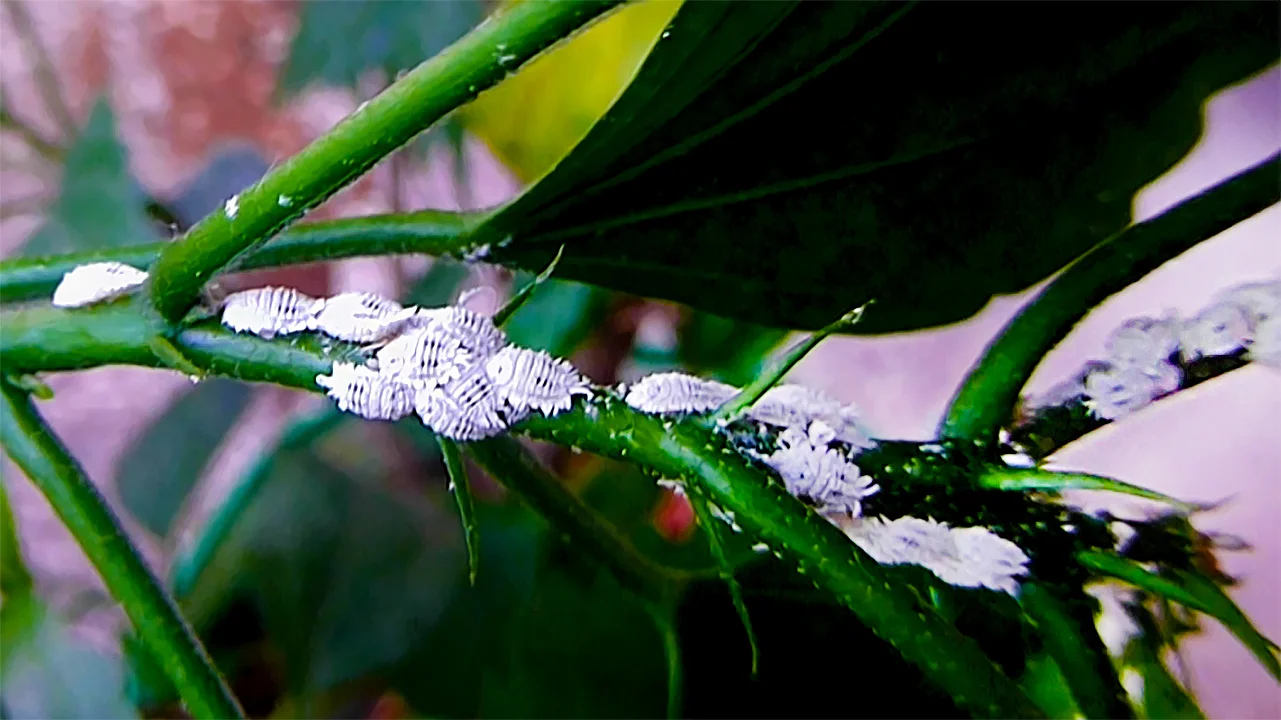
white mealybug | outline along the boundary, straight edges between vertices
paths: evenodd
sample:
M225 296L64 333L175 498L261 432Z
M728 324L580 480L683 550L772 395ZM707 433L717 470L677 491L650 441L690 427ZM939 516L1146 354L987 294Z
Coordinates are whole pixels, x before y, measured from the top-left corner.
M857 410L816 389L794 384L785 384L769 389L746 413L753 420L784 428L792 427L806 430L814 420L819 420L834 430L836 438L856 451L873 447L875 443L860 422Z
M551 416L570 409L575 395L591 396L590 382L569 362L543 352L514 346L507 346L495 353L486 363L486 371L502 401L516 410L535 410L545 415Z
M148 273L118 262L101 262L81 265L67 272L63 277L53 293L52 302L53 306L68 308L81 307L117 298L144 283L148 277Z
M778 437L778 449L770 454L750 453L776 471L792 495L809 500L822 513L843 512L856 516L861 514L863 500L880 490L871 477L863 475L857 466L849 462L841 452L827 446L836 436L835 431L825 423L815 420L806 431L795 427L786 428Z
M1226 291L1219 296L1219 301L1232 303L1240 306L1248 312L1255 327L1270 319L1281 315L1281 279L1241 285Z
M678 372L667 372L648 375L629 388L625 396L625 403L643 413L652 414L680 413L685 414L699 414L713 411L738 393L738 389L727 384Z
M321 375L316 378L317 384L328 390L327 395L336 400L339 409L368 419L393 421L414 413L414 389L395 378L386 377L367 367L345 362L335 362L330 376Z
M1148 318L1137 318L1125 322L1110 335L1105 344L1105 348L1112 363L1120 367L1137 367L1145 371L1167 361L1179 349L1179 321L1171 316L1160 320Z
M1247 357L1250 361L1281 369L1281 313L1266 318L1257 325L1252 343L1249 348Z
M864 518L843 525L846 534L878 563L889 565L912 564L924 567L949 584L960 587L981 587L1017 595L1019 588L1018 577L1026 575L1029 558L1017 545L982 527L951 528L937 521L906 516L892 521L876 518Z
M413 329L393 339L375 354L380 374L407 378L432 380L442 384L460 376L465 368L472 363L472 356L456 335L447 333L435 326L427 326Z
M284 287L264 287L231 294L223 301L221 323L237 332L249 332L265 338L302 332L310 329L314 311L323 301L305 295L292 288Z
M1234 302L1220 302L1206 308L1194 318L1185 322L1180 332L1181 352L1184 359L1189 361L1206 356L1229 355L1246 345L1251 335L1251 321L1247 310Z
M488 357L509 343L504 332L495 325L491 318L459 306L445 306L438 308L418 308L414 317L409 323L414 326L424 326L430 328L437 328L459 339L463 347L475 356Z
M1085 381L1085 393L1088 398L1085 404L1092 414L1106 420L1115 420L1148 405L1159 394L1156 381L1138 368L1116 368L1109 366L1097 366L1087 374Z
M501 410L497 395L482 367L472 366L460 377L439 385L432 383L417 391L414 398L415 409L423 423L439 435L453 440L466 441L479 440L497 435L506 430L508 423Z
M396 302L368 292L347 292L325 299L315 305L311 328L334 338L355 343L368 344L384 340L398 331L416 314L413 308L407 310Z

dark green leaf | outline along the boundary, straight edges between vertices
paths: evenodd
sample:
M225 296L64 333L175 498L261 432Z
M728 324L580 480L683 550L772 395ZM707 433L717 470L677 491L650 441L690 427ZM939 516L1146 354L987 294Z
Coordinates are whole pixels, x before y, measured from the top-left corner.
M285 95L294 95L313 82L356 89L361 78L370 70L381 70L387 82L431 57L464 34L482 18L485 6L478 0L434 0L430 2L406 2L402 0L311 0L302 4L299 27L283 69L279 88Z
M88 720L101 720L105 718L137 718L138 713L124 697L124 675L119 659L102 653L71 636L67 627L30 592L6 596L0 615L0 696L6 718L84 718Z
M21 253L27 257L51 255L75 251L107 249L152 242L158 239L145 212L146 198L130 174L126 150L117 138L115 120L106 99L99 99L93 108L82 132L68 152L59 196L51 207L45 224L25 244Z
M251 387L245 384L223 379L209 379L182 397L137 437L122 458L117 480L124 505L142 525L160 537L166 536L176 515L224 438L240 419L251 398Z
M1204 101L1211 93L1275 62L1281 45L1273 11L1263 4L1081 5L920 3L774 3L685 3L625 93L567 157L526 194L494 216L475 239L493 245L496 259L537 270L565 243L561 275L612 288L684 302L709 311L773 325L816 328L872 298L878 302L854 333L877 333L951 323L975 313L993 294L1015 292L1037 282L1130 222L1133 195L1180 159L1199 138ZM1008 28L1054 28L1054 32L1011 32Z
M1069 685L1057 663L1048 653L1041 653L1028 659L1024 673L1019 679L1020 686L1028 696L1042 708L1048 717L1065 720L1084 716L1072 695Z
M1153 720L1199 720L1206 717L1191 694L1172 676L1163 659L1166 648L1161 639L1161 635L1150 612L1142 606L1128 606L1125 611L1132 613L1142 632L1126 644L1121 661L1124 672L1136 672L1142 680L1142 694L1140 703L1141 717Z

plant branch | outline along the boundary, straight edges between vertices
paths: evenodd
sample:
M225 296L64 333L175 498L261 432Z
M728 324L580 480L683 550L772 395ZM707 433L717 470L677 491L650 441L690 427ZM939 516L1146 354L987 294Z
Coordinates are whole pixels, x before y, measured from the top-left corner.
M1268 159L1179 204L1154 219L1138 223L1105 240L1072 263L1034 300L1026 306L990 345L955 395L940 429L942 437L966 439L994 438L998 429L1010 420L1020 392L1042 359L1093 308L1188 249L1249 218L1281 200L1281 154L1274 154Z
M0 381L0 438L7 453L41 491L101 575L108 589L121 605L156 662L164 668L191 713L197 718L220 718L243 717L241 709L194 633L125 535L118 520L78 464L47 427L26 394L6 382Z
M520 2L501 10L454 44L412 70L314 142L194 226L183 238L166 249L151 270L150 299L162 319L174 324L194 305L204 284L218 272L329 197L456 108L502 80L517 67L619 4L621 0L581 0L574 2Z
M455 254L464 248L466 230L480 218L481 214L428 210L402 215L376 215L296 225L241 257L231 269L245 271L288 265L356 257L415 253L433 255ZM145 270L152 266L171 242L159 242L46 257L14 258L0 261L0 302L6 303L49 298L65 273L85 263L114 261Z
M1185 513L1195 510L1197 506L1149 489L1107 477L1085 473L1063 472L1040 468L987 467L979 475L977 481L981 488L1018 492L1038 491L1059 492L1066 490L1094 490L1115 492L1143 498L1167 504Z
M782 487L755 470L712 429L685 422L665 427L663 419L638 413L608 393L551 419L535 415L514 429L537 438L636 463L663 476L683 480L687 487L735 514L744 527L781 552L837 598L965 708L977 715L1037 717L1043 714L977 645L944 621L911 588L890 582L884 571L836 527L820 519ZM38 307L0 312L6 331L0 338L0 351L16 372L70 370L105 364L159 365L146 343L148 322L142 310L123 302L72 311ZM351 347L339 345L327 350L310 337L271 341L231 333L210 320L179 332L173 341L186 357L210 373L316 391L315 375L329 372L334 359L353 354ZM569 492L550 483L530 483L537 492L525 495L527 501L563 528L562 512L577 512L564 496ZM470 444L467 449L483 464L514 461L495 457L510 437Z

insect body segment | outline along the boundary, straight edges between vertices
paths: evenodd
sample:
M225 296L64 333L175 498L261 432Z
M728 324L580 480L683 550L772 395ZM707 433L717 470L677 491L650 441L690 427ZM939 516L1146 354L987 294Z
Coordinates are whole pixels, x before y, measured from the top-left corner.
M65 274L53 293L52 304L56 307L72 308L86 306L120 297L144 283L148 277L148 273L118 262L102 262L80 265Z
M317 330L331 337L350 342L363 344L380 342L398 333L418 313L416 308L403 308L400 304L372 293L364 292L348 292L320 301L316 307L310 329Z
M398 379L385 376L365 366L342 362L336 362L330 376L321 375L316 378L317 384L328 390L327 394L336 400L339 409L368 419L393 421L414 413L414 388Z
M430 384L418 390L414 396L415 408L421 420L435 432L447 438L462 441L472 441L494 436L504 431L508 425L493 387L483 367L473 365L461 376L442 384Z
M644 413L651 414L686 413L697 414L711 412L737 394L737 388L723 383L676 372L650 374L629 389L624 400L630 406Z
M568 362L539 351L509 345L496 353L486 362L486 371L501 400L516 411L535 410L545 415L555 415L571 408L574 395L591 395L590 382Z
M808 431L793 427L787 428L778 436L778 450L770 454L750 453L776 471L792 495L808 499L823 513L847 513L856 517L862 513L862 501L878 492L879 488L839 451L829 447L828 443L836 438L835 431L820 420L811 422Z
M395 338L380 350L376 356L379 372L385 375L402 377L411 380L427 380L442 383L455 379L461 375L464 369L474 364L474 358L456 335L447 333L438 327L428 326L413 329Z
M845 531L851 539L881 565L912 564L924 567L949 584L960 587L985 588L1017 595L1019 590L1018 577L1026 575L1030 558L1015 544L982 527L953 528L934 520L905 516L889 521L879 518L862 518L846 524Z
M315 312L324 301L312 298L288 287L265 287L230 294L224 301L222 315L222 324L237 332L249 332L265 338L307 331L313 327Z

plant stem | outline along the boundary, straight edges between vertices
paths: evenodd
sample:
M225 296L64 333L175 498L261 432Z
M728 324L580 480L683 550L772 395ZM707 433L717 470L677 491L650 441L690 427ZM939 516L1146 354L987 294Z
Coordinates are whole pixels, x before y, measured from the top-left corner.
M1043 358L1093 308L1188 249L1249 218L1281 200L1281 154L1274 154L1268 159L1171 208L1156 218L1132 226L1101 242L1070 265L1037 298L1026 306L990 345L953 398L940 430L943 437L966 439L994 438L999 428L1009 421L1021 390Z
M492 322L497 326L501 327L526 303L538 286L542 284L551 277L564 252L564 246L561 245L556 255L546 268L532 280L523 287L491 317Z
M455 498L464 532L464 539L467 552L470 584L475 585L480 554L479 549L479 541L473 494L459 443L437 434L436 437L449 479L450 489Z
M248 270L353 257L414 253L441 255L454 253L464 247L466 231L480 218L480 214L428 210L409 214L368 216L296 225L241 257L232 269ZM15 258L0 261L0 303L48 298L67 271L85 263L114 261L145 270L151 267L171 242L158 242L47 257Z
M9 455L44 495L102 577L106 586L120 603L146 646L177 688L188 710L197 718L221 718L244 717L234 697L218 673L202 645L120 527L120 523L76 461L43 422L27 395L5 382L0 382L3 407L0 411L0 439Z
M1196 506L1158 492L1122 481L1094 474L1055 471L1038 468L986 467L978 476L977 483L983 488L1015 492L1041 491L1058 492L1065 490L1094 490L1115 492L1143 498L1170 505L1182 513L1191 512Z
M165 250L152 269L149 297L162 319L174 324L195 302L204 284L238 257L258 245L373 167L376 163L459 106L471 100L542 51L619 4L622 0L582 0L575 2L522 2L501 10L450 47L415 68L303 150L268 173L261 180L195 225L183 238Z

